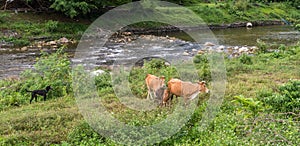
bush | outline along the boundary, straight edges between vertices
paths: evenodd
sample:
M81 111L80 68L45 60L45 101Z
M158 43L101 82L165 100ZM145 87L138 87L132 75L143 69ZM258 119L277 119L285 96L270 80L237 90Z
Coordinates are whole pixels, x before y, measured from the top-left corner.
M246 0L237 0L234 4L234 6L238 9L236 10L243 11L247 10L249 6L249 2Z
M44 88L49 85L54 89L48 94L48 98L59 97L64 96L71 92L72 92L71 85L71 73L70 62L67 56L67 54L63 53L64 47L61 47L57 52L50 55L46 53L43 53L41 57L34 66L34 70L27 70L22 73L21 76L24 81L22 84L21 90L24 94L25 89L39 89Z
M9 14L5 13L0 13L0 23L3 23L7 21L7 17L8 18L11 16Z
M300 81L296 80L295 81L291 80L289 82L284 85L283 85L278 88L279 92L280 93L274 93L270 96L266 96L262 98L262 101L266 104L271 106L272 110L279 112L296 112L300 110ZM264 95L259 95L262 96Z
M295 27L296 29L300 31L300 24L296 24Z
M66 55L63 51L64 47L61 47L57 52L50 55L45 53L40 57L32 70L26 70L21 73L21 80L12 81L0 80L0 87L3 87L4 89L0 91L0 110L4 109L11 106L19 106L23 104L29 103L30 94L25 91L25 89L29 90L42 89L49 85L54 89L47 94L47 99L55 98L64 96L72 92L71 83L71 73L70 62Z
M30 44L30 41L26 39L17 39L13 41L14 45L19 47L26 46Z
M258 51L258 53L265 53L269 50L267 50L268 46L266 43L259 39L257 39Z
M249 65L253 64L251 57L246 54L242 54L239 59L240 63Z
M58 28L58 21L57 21L50 20L46 22L45 27L48 32L56 32Z
M193 60L195 64L195 66L198 71L198 75L206 81L210 81L211 79L211 74L209 64L207 57L207 55L197 55L193 58L195 59Z

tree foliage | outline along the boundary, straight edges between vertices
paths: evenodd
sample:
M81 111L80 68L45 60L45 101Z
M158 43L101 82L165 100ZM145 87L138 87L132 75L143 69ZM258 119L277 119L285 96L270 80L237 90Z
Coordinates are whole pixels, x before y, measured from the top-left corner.
M1 0L1 2L2 8L7 6L9 5L13 5L12 9L13 8L26 6L24 7L28 7L37 10L46 10L53 9L56 11L61 12L68 16L72 18L78 16L85 16L89 15L93 12L99 13L100 12L106 11L110 8L114 7L131 2L134 2L138 0L90 0L86 1L82 0L17 0L19 1L13 0L8 1L4 0ZM225 3L229 3L230 5L234 4L244 9L247 5L249 3L263 3L280 2L284 2L288 3L292 6L297 7L295 8L300 8L300 0L254 0L228 0L224 1L218 0L166 0L166 1L174 3L181 5L186 5L184 6L191 5L201 3L214 3L216 4L220 2ZM143 0L146 1L150 1L148 0Z

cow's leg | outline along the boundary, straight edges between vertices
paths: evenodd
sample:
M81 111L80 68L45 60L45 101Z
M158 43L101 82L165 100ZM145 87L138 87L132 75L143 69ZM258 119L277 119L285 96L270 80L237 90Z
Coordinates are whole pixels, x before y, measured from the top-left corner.
M149 99L150 94L150 90L148 88L147 99Z

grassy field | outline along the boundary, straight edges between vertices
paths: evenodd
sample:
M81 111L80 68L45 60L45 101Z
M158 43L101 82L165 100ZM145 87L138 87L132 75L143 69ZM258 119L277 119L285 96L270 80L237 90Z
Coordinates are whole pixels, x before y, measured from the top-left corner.
M289 47L281 47L278 52L262 52L252 56L243 55L242 57L225 60L227 75L226 93L219 112L215 118L204 131L198 131L199 123L207 105L208 95L200 95L200 100L192 116L176 134L158 144L161 145L295 145L299 144L300 115L299 111L300 105L300 72L299 68L300 62L300 45ZM69 62L61 49L60 52L50 55L45 54L35 66L37 70L23 73L21 80L2 80L0 94L0 145L115 145L119 144L106 137L100 135L91 128L80 113L73 94L75 89L70 89L72 82ZM101 98L100 102L107 108L110 113L114 113L114 117L132 126L150 125L164 120L166 116L173 113L175 105L181 104L182 99L174 100L171 107L160 107L148 112L132 110L120 103L113 90L109 72L95 78L98 94ZM129 80L132 91L139 98L146 98L147 92L143 79L147 73L159 75L165 75L167 79L176 76L177 72L173 66L165 66L163 62L155 60L146 64L144 68L136 68L131 71ZM49 93L49 98L46 102L40 101L29 104L30 95L23 90L41 88L49 84L56 90ZM210 73L204 73L210 69L203 70L202 66L206 64L206 55L195 56L194 62L200 76L206 79L211 88ZM37 73L39 69L43 70L43 75ZM49 74L59 67L55 74Z

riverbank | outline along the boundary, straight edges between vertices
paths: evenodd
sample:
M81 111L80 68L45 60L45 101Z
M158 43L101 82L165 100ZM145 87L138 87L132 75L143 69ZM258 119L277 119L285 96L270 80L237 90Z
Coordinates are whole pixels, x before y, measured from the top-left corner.
M283 21L279 20L261 20L257 21L241 22L237 22L226 24L216 24L204 25L196 27L183 27L179 28L174 26L167 25L169 26L150 27L141 28L139 27L130 27L130 26L123 29L125 31L131 32L135 34L149 34L153 33L172 32L187 31L196 30L215 29L224 29L233 28L246 27L246 24L250 22L252 25L252 27L262 26L281 25L285 25L285 23Z
M5 12L0 12L0 25L1 29L0 36L2 48L9 47L20 47L27 46L39 40L49 41L65 37L69 39L79 40L92 21L85 19L71 19L62 15L52 14L28 13L21 13L17 14ZM214 4L206 3L201 3L186 7L190 9L203 20L210 29L223 29L241 27L245 27L247 22L252 22L253 26L277 25L299 23L300 17L300 11L293 7L285 3L270 3L269 5L258 3L247 3L242 5L223 3ZM143 22L131 25L121 30L132 32L136 34L145 34L161 32L169 32L180 31L178 28L164 24L153 22ZM164 11L175 12L181 8L167 7L162 9ZM188 18L190 16L182 16L174 14L174 18L169 18L183 20ZM204 29L200 26L192 28L190 27L182 28L187 30L196 29Z

